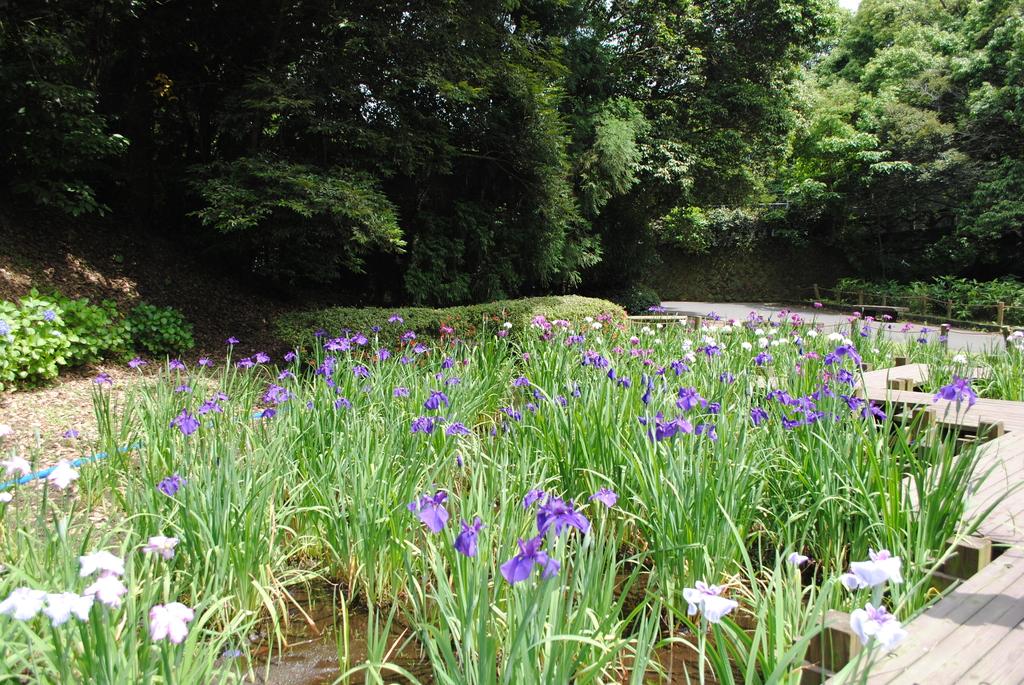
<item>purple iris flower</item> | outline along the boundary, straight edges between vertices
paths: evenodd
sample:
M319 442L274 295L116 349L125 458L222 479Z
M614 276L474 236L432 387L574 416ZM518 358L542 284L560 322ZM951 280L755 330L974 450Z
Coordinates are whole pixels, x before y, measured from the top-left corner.
M846 403L850 410L855 411L859 410L864 403L863 399L854 396L840 395L840 398Z
M253 357L253 360L258 364L266 364L270 362L271 358L264 352L256 352Z
M716 442L718 438L715 424L705 423L707 424L699 424L695 427L694 432L697 435L704 435L709 439Z
M449 398L444 392L438 391L431 391L431 393L427 400L423 404L424 408L432 411L437 410L441 407L442 403L444 407L449 407Z
M139 357L136 357L128 362L128 366L132 369L138 369L147 364L147 362Z
M239 344L240 340L233 336L230 337L225 340L226 344L231 346Z
M873 402L870 402L861 409L861 414L862 418L866 418L873 417L884 422L887 417L883 410Z
M432 434L435 426L434 418L423 416L425 417L419 417L413 420L411 424L411 432L414 433Z
M575 509L572 501L566 502L560 498L554 497L548 497L539 507L537 515L537 525L539 533L543 536L553 525L556 536L561 534L562 530L572 526L585 534L591 526L589 520Z
M200 415L204 415L210 413L223 413L223 409L215 399L211 399L203 402L198 409L197 413Z
M333 404L335 409L343 409L341 408L350 409L352 407L351 403L346 397L340 397L335 400Z
M169 497L173 497L179 490L183 486L188 482L176 473L172 475L164 478L156 486L158 490Z
M69 439L77 439L80 435L79 431L75 429L69 429L63 433L62 437Z
M445 382L445 386L453 386L458 385L462 382L460 377L453 377L448 378Z
M692 387L682 387L678 392L678 399L676 403L678 407L684 411L688 411L698 406L707 407L707 400L700 396L696 389Z
M417 354L422 354L428 351L429 347L422 343L418 343L412 347L413 352Z
M441 368L446 370L452 368L454 365L454 360L450 357L446 357L441 364Z
M200 357L197 363L200 367L204 367L208 368L213 366L213 361L206 357Z
M180 384L174 388L174 393L185 393L187 394L192 392L191 386L184 384Z
M787 430L792 430L802 425L801 419L791 419L783 415L782 422L783 428Z
M177 427L183 435L188 436L194 433L199 428L200 424L199 420L184 408L170 423L170 427Z
M755 365L759 366L763 366L772 362L773 358L772 355L767 352L761 352L754 358Z
M500 570L506 581L513 585L529 578L536 564L542 568L542 579L547 579L557 575L560 565L556 560L550 558L547 553L540 549L544 541L543 535L528 540L518 539L519 553L500 566Z
M255 364L251 358L246 357L236 362L236 367L242 369L247 369L251 368L255 366Z
M976 393L971 387L971 380L955 376L950 384L941 387L937 393L933 396L933 403L941 399L949 401L955 401L958 405L966 399L969 408L976 403L978 397Z
M358 332L351 337L351 342L358 346L364 346L368 343L368 339L365 335L360 332Z
M522 505L524 509L527 509L545 496L545 492L540 489L530 489L523 499Z
M258 416L258 418L263 419L268 419L272 418L277 415L277 410L273 408L265 408Z
M268 404L280 404L290 399L291 395L287 389L277 384L270 384L262 398L263 403Z
M408 397L410 393L409 389L405 387L400 386L393 389L393 397Z
M184 371L186 368L185 364L179 359L173 359L168 362L168 370L180 370Z
M100 372L93 380L94 384L99 385L113 385L113 381L111 377L106 372Z
M445 436L469 435L471 432L465 425L459 422L454 422L447 427L445 431Z
M728 384L732 384L735 380L735 376L727 371L721 373L719 377L719 381Z
M618 499L618 495L610 489L606 487L603 487L589 497L589 501L598 501L609 509L614 507Z
M284 356L284 361L289 363L294 362L297 358L297 353L294 351L288 351Z
M443 505L447 498L447 493L440 489L433 495L423 495L417 500L408 505L408 510L417 515L419 519L432 533L437 534L444 528L449 518L449 514Z
M396 313L393 313L388 319L388 323L399 323L397 324L405 323L403 317Z
M522 416L521 412L517 411L512 407L504 407L499 410L511 419L518 422L522 420Z
M512 385L514 387L522 387L529 386L530 382L528 378L524 376L520 376L513 380Z
M390 358L391 354L389 350L385 348L382 348L377 351L377 355L378 361L385 361Z
M837 382L853 386L855 383L855 377L853 373L846 369L839 369L836 375Z
M366 366L362 365L357 365L352 368L352 372L355 377L369 378L370 372Z
M465 520L461 520L461 531L455 539L454 546L457 551L467 557L475 557L478 552L478 535L480 531L484 526L480 517L475 517L474 521L471 525L467 524Z
M690 370L688 365L682 360L679 360L671 362L670 366L678 377L681 374Z
M763 408L755 406L750 411L750 417L755 427L758 426L769 418L767 411Z

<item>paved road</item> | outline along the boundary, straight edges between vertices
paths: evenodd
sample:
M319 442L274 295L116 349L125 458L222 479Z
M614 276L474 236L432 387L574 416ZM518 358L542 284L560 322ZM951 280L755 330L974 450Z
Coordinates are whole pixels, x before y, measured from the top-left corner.
M842 324L848 324L848 314L827 310L817 310L809 307L795 306L786 307L778 305L759 303L730 303L665 301L661 304L671 313L706 316L712 312L726 319L745 320L752 310L765 317L778 317L779 312L783 310L798 314L806 320L814 320L827 326ZM1006 348L1001 334L952 329L949 338L950 349L965 349L975 353L993 349L1002 350ZM891 335L895 338L917 339L922 328L927 328L930 332L926 334L931 340L938 334L935 324L926 326L914 324L909 332L901 333L904 323L894 323Z

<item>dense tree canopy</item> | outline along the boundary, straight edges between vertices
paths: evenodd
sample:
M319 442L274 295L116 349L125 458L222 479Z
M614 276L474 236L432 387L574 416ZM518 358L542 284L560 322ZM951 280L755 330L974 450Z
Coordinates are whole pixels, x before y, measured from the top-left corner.
M756 245L768 231L796 240L817 236L844 242L859 259L883 259L898 272L900 250L916 248L930 265L963 270L1020 255L1024 194L1024 55L1020 0L865 0L853 19L831 0L522 0L379 2L313 0L170 2L143 0L27 0L10 4L0 18L0 177L10 196L75 213L112 211L128 219L185 235L280 283L355 283L368 297L430 303L460 302L638 279L662 243L695 251Z

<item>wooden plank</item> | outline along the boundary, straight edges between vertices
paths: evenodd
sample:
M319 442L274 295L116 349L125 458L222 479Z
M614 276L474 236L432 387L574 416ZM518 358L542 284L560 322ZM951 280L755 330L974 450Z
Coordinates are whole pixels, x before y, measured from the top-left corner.
M973 578L957 587L949 594L910 622L906 627L909 633L907 641L890 657L876 651L872 656L871 671L868 683L885 683L892 682L934 651L943 652L941 645L959 626L978 614L993 597L1001 596L1015 586L1018 592L1024 595L1024 583L1020 582L1024 574L1024 552L1017 550L1009 550ZM830 684L858 682L862 679L849 668L829 681Z
M934 685L959 682L961 675L968 671L984 654L980 647L997 643L1024 620L1024 583L1019 581L1024 578L1024 560L1017 560L1014 564L1017 581L1000 594L975 594L988 599L978 611L962 622L924 658L914 666L912 672L892 682L899 683L919 682Z

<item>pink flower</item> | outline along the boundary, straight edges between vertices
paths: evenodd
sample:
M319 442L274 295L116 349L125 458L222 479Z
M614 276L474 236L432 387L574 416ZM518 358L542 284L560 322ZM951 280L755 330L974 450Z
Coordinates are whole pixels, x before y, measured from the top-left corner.
M109 607L114 608L120 607L121 603L121 598L128 590L118 576L112 575L104 575L99 578L91 585L85 589L83 595L92 596L97 600Z
M6 475L19 475L23 476L28 475L31 471L31 465L27 460L21 457L13 456L8 460L0 461L0 465L4 466Z
M59 626L66 623L73 614L81 621L87 621L94 602L94 597L90 595L81 595L71 592L63 592L65 593L47 594L47 607L42 610L44 614L50 618L53 626Z
M149 538L148 543L142 548L144 553L160 554L164 560L169 560L175 556L174 548L179 543L179 539L174 537L154 536Z
M103 550L79 557L80 567L80 577L87 577L99 571L101 576L112 575L120 576L124 574L125 569L123 560L108 551Z
M152 607L149 614L151 639L155 641L168 639L175 644L180 644L188 634L187 624L194 619L194 610L176 601L165 605L156 605Z
M42 608L46 593L26 587L19 587L11 592L9 596L0 603L0 614L12 616L14 619L24 621L34 618Z
M53 469L47 477L47 481L57 490L64 490L75 480L79 477L78 471L66 460L61 460Z

